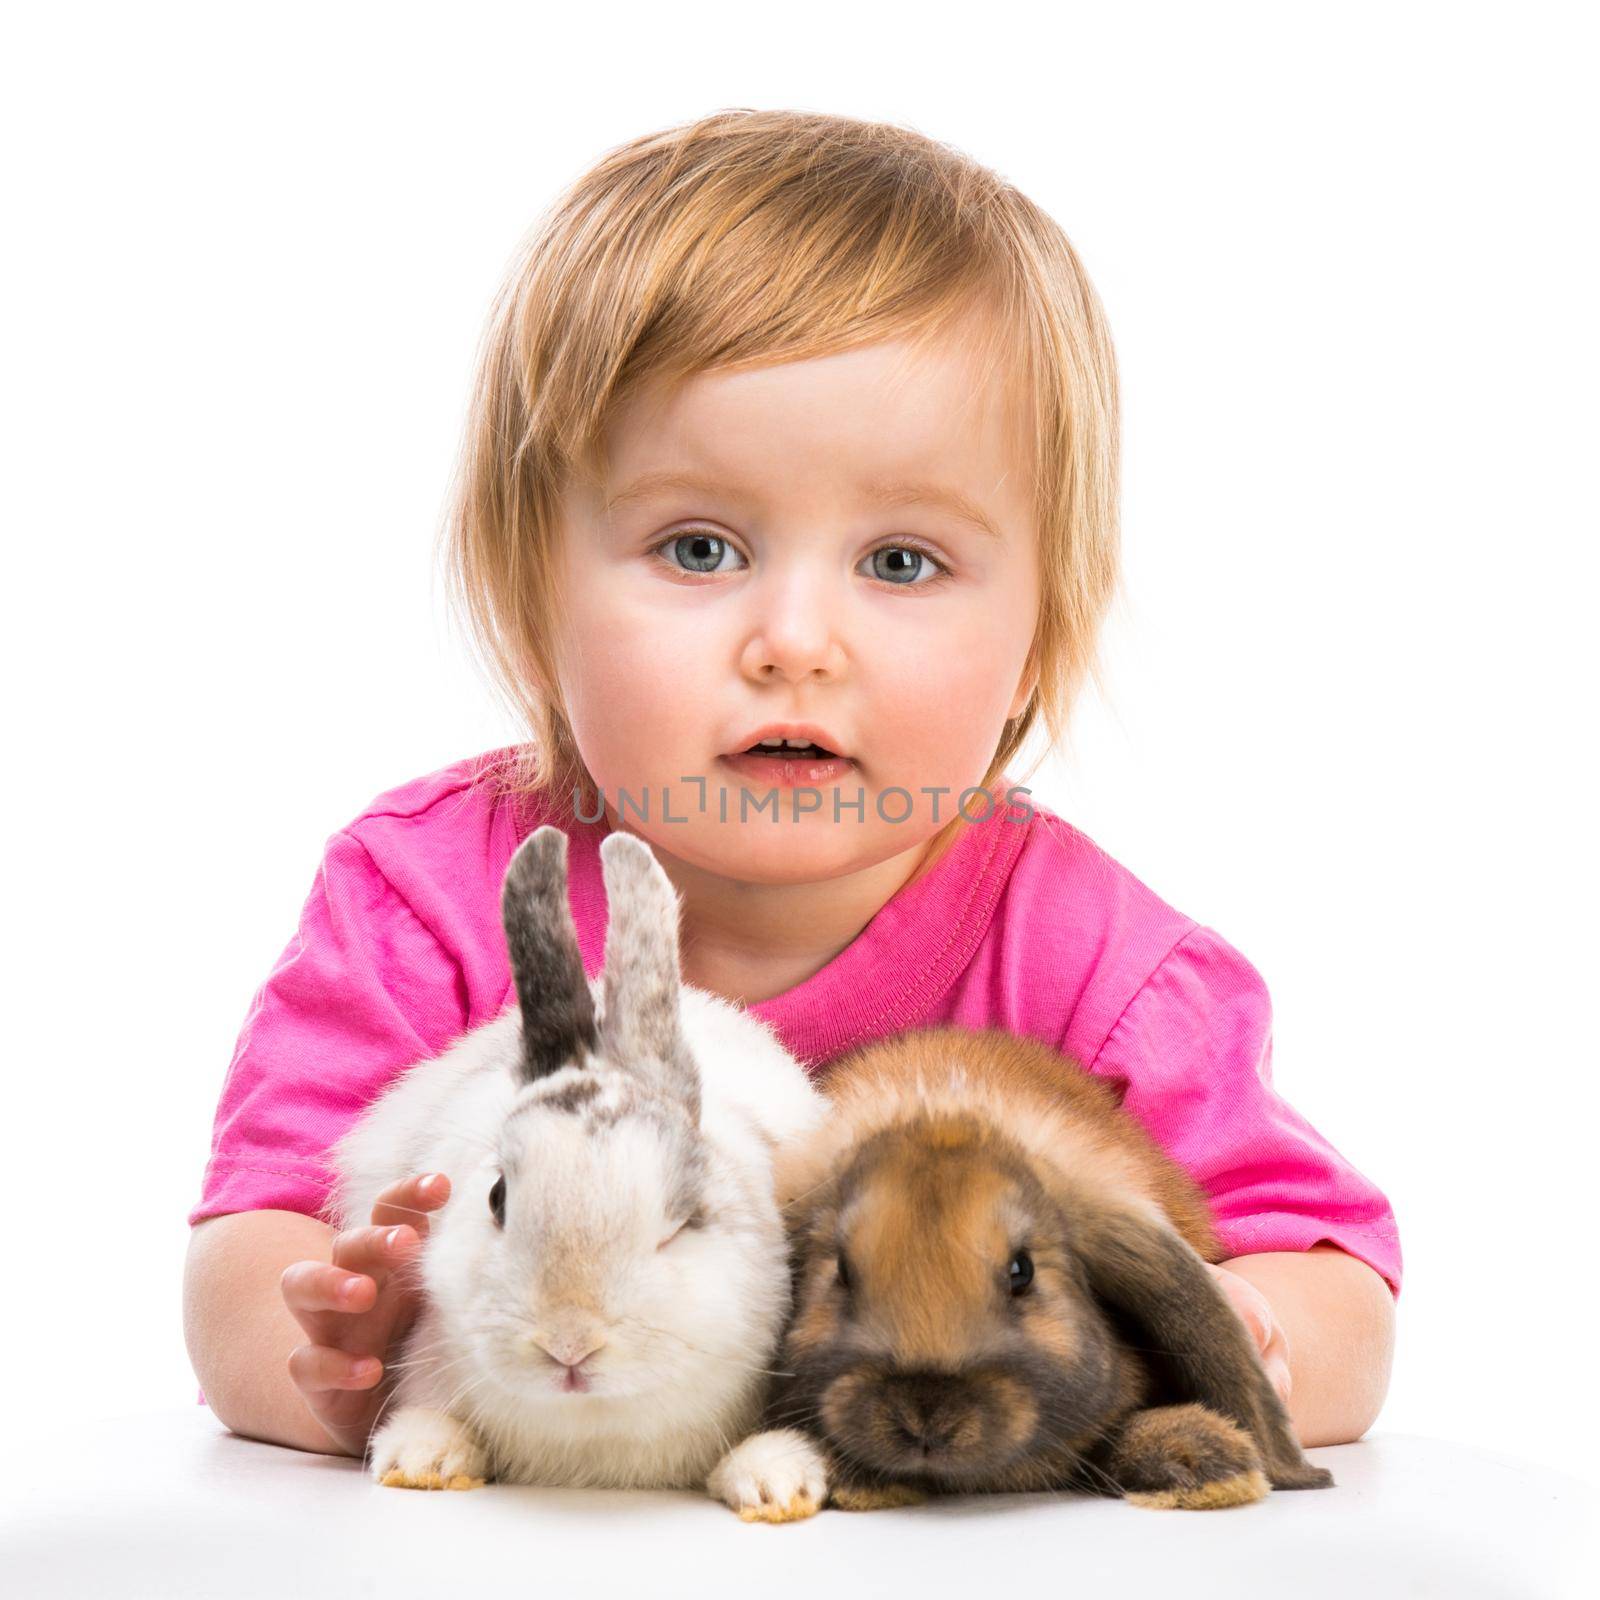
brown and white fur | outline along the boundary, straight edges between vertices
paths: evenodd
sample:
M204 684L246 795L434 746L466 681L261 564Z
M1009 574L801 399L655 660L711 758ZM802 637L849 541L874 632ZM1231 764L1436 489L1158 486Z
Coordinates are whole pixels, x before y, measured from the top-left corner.
M433 1216L420 1260L423 1307L398 1362L399 1378L369 1448L376 1479L400 1487L474 1487L488 1478L539 1484L699 1488L727 1444L759 1424L764 1379L789 1305L789 1261L771 1174L774 1147L817 1124L826 1103L768 1026L731 1003L680 983L677 892L642 838L614 832L600 844L609 915L602 977L586 981L568 905L566 834L545 825L519 847L504 877L502 911L519 1005L396 1079L335 1148L337 1226L364 1225L381 1190L413 1172L444 1171L452 1181L449 1201Z
M824 1077L833 1113L780 1159L777 1181L791 1236L795 1303L763 1432L739 1445L714 1470L710 1489L748 1520L783 1521L809 1515L826 1502L849 1509L909 1503L934 1492L1081 1489L1155 1506L1203 1508L1246 1503L1276 1488L1327 1487L1332 1475L1306 1461L1247 1330L1204 1264L1222 1258L1205 1194L1122 1107L1114 1088L1044 1044L994 1029L935 1027L897 1035L844 1056Z

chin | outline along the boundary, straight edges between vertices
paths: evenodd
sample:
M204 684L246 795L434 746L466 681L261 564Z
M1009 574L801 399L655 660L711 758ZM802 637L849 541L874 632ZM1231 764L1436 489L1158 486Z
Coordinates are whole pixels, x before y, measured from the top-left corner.
M843 1456L872 1473L935 1492L963 1492L980 1486L1006 1470L1019 1456L1015 1451L985 1449L982 1444L971 1450L925 1450L912 1446L886 1448L882 1438L865 1439L856 1437L830 1440Z
M604 1384L591 1380L589 1387L583 1390L567 1390L562 1387L560 1378L554 1374L529 1374L524 1376L518 1384L517 1398L520 1405L556 1416L577 1411L615 1397L615 1392Z
M732 807L727 826L715 826L714 800L709 815L714 825L701 836L686 828L663 829L664 847L679 860L703 872L747 882L777 885L812 883L820 876L841 875L856 867L855 853L845 846L852 842L824 816L790 822L786 808L780 821L774 824L770 813L736 824ZM825 835L815 830L824 826L830 831Z

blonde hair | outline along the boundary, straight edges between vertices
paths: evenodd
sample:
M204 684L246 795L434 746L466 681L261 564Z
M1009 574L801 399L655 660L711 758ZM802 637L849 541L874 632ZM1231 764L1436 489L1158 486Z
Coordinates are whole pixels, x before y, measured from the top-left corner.
M1042 600L1028 659L1038 678L1024 712L1004 725L984 785L992 786L1041 720L1053 745L1065 739L1069 709L1086 677L1098 677L1097 639L1117 582L1119 425L1114 353L1097 296L1061 227L1009 182L955 149L904 127L828 114L735 108L638 138L611 150L548 208L525 239L496 298L486 327L446 531L449 586L496 684L530 737L502 782L514 792L593 793L559 696L556 653L558 501L574 475L593 480L601 469L601 438L614 409L646 381L819 356L898 337L917 347L958 327L980 330L979 353L1003 367L1012 414L1030 445Z

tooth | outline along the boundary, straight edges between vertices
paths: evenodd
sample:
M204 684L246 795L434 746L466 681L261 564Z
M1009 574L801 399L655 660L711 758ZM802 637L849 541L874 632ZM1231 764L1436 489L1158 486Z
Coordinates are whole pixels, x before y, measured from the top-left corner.
M771 737L757 741L757 747L775 751L787 748L794 749L805 749L810 747L816 742L808 739Z

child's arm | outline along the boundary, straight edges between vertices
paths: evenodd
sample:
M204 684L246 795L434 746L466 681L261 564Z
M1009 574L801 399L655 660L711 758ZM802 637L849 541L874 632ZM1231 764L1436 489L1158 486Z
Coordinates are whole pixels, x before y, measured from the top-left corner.
M1286 1340L1290 1382L1287 1410L1302 1448L1348 1443L1359 1439L1377 1417L1388 1389L1395 1342L1395 1301L1388 1284L1372 1267L1331 1243L1320 1242L1303 1251L1269 1251L1234 1257L1218 1265L1254 1285L1268 1301L1273 1319Z
M380 797L362 818L330 837L296 930L250 1005L219 1100L200 1202L188 1216L194 1233L185 1275L185 1330L191 1358L216 1415L239 1433L312 1451L359 1455L392 1379L356 1373L354 1357L384 1359L407 1294L385 1287L395 1260L372 1242L376 1229L400 1226L402 1257L417 1250L429 1202L413 1197L396 1212L336 1237L323 1221L333 1179L328 1152L358 1116L402 1071L437 1054L504 999L506 982L492 964L469 971L457 952L477 949L470 927L499 898L472 877L472 865L489 854L479 810L459 805L460 786L434 784L448 804L432 805L427 781ZM352 1310L334 1296L358 1275L363 1281Z
M382 1365L416 1312L416 1292L402 1268L413 1258L428 1227L427 1214L448 1199L449 1181L436 1177L425 1190L414 1177L385 1190L372 1212L372 1226L336 1232L318 1219L290 1211L263 1209L206 1218L193 1227L184 1284L185 1333L191 1360L213 1412L234 1432L303 1450L360 1457L388 1389ZM363 1373L364 1359L377 1364Z
M1354 1441L1375 1420L1388 1388L1402 1260L1394 1213L1384 1194L1274 1090L1272 1075L1272 1011L1266 984L1252 964L1210 928L1195 926L1170 950L1132 999L1113 1012L1117 1019L1092 1058L1092 1070L1123 1090L1123 1104L1206 1191L1226 1261L1213 1267L1253 1335L1303 1447Z
M289 1374L288 1353L305 1339L303 1332L285 1304L279 1284L286 1266L305 1257L331 1261L332 1228L316 1219L288 1211L260 1210L218 1216L201 1221L192 1228L184 1278L184 1327L191 1363L213 1413L234 1432L308 1451L345 1454L311 1413Z

